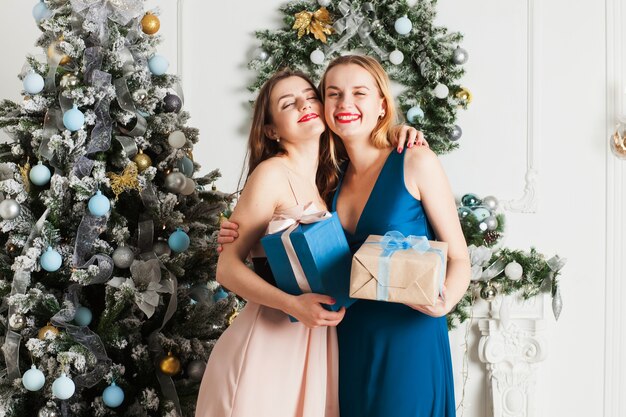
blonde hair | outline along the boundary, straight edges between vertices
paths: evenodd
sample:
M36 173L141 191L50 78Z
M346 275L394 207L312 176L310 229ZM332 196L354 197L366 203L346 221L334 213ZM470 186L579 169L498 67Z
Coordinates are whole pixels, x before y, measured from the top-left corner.
M384 69L377 60L368 56L360 55L345 55L337 58L330 62L322 78L319 88L323 99L325 92L327 75L332 68L341 65L355 64L363 68L371 74L377 85L380 94L386 103L385 115L380 119L372 132L371 139L372 144L378 148L384 148L393 146L389 136L389 132L390 128L398 123L394 99L391 90L389 77Z

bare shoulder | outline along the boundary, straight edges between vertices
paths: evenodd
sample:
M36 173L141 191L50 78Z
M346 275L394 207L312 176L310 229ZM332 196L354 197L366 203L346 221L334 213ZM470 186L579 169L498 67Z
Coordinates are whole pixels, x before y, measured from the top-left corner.
M271 184L275 185L284 180L285 176L284 169L285 171L284 165L280 162L278 158L274 157L261 162L250 175L248 179L248 183L253 184Z
M404 165L405 163L405 170L414 175L424 172L430 172L440 166L440 163L438 157L430 148L423 146L418 146L406 151Z

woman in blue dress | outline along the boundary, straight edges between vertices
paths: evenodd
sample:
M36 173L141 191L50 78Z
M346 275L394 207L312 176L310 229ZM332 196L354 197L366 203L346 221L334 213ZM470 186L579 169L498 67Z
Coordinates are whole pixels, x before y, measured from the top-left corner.
M457 215L455 202L448 180L436 155L425 146L400 154L393 152L387 129L395 122L396 115L387 75L378 62L370 57L352 55L340 57L331 62L319 87L324 100L326 120L331 130L343 143L347 160L331 205L337 212L354 253L370 234L382 235L395 229L406 235L419 235L449 243L444 296L439 298L434 306L407 305L380 301L359 300L349 308L338 328L339 350L339 388L341 417L455 417L454 387L446 315L462 297L469 285L470 265L467 248Z

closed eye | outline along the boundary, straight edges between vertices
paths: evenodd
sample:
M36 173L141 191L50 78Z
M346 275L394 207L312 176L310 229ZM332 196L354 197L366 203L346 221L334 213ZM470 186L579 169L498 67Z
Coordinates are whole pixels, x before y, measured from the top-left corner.
M290 103L286 103L283 107L283 109L285 109L294 105L296 103L292 102Z

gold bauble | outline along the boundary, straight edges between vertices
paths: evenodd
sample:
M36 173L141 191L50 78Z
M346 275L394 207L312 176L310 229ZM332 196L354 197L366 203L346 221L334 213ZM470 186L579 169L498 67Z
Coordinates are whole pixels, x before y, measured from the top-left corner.
M60 86L64 88L71 87L76 87L79 83L79 78L74 74L72 73L68 73L63 75L60 82Z
M48 324L40 329L38 333L38 337L40 340L44 340L47 333L49 332L55 335L58 335L59 331L57 328L48 323Z
M56 56L61 56L59 55L63 54L60 60L59 64L61 65L65 65L70 62L71 58L67 55L64 55L63 52L58 49L59 43L59 42L63 40L63 36L57 41L55 41L50 44L47 51L48 57L52 59Z
M235 309L231 315L229 316L228 321L229 326L232 325L233 322L237 317L239 313L239 311Z
M174 376L181 372L181 362L177 357L173 356L170 351L167 356L161 359L159 363L159 368L162 373L169 376Z
M187 149L187 154L189 158L193 161L194 161L194 159L193 154L191 149L189 149L188 151Z
M141 20L142 31L149 35L153 35L158 32L160 26L160 22L158 17L148 12Z
M151 166L152 163L151 158L140 150L138 154L133 158L133 160L137 166L139 172L142 172Z
M472 101L472 97L473 99L472 93L467 89L463 87L456 93L457 100L458 98L462 103L460 104L469 105Z

